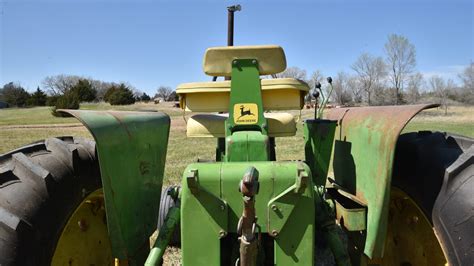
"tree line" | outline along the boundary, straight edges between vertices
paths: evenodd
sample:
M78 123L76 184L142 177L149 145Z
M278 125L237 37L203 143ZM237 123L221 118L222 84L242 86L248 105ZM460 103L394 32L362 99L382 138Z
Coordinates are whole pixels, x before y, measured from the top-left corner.
M114 105L121 105L132 104L138 101L149 102L153 98L146 93L138 90L131 85L126 83L120 83L108 82L72 75L57 75L45 77L42 83L42 89L38 86L35 92L30 93L20 85L13 82L9 82L0 88L0 101L6 103L10 107L54 106L53 114L58 115L54 110L57 109L78 109L81 102L95 102L104 101ZM170 87L160 86L157 91L154 97L165 101L176 100L176 94Z
M351 66L352 74L342 71L333 76L333 85L334 89L331 99L333 103L344 106L409 104L423 102L436 102L447 108L449 102L454 101L466 104L474 104L474 63L470 63L458 77L462 84L457 85L453 79L445 79L438 75L426 77L416 70L416 50L414 45L404 36L393 34L388 37L384 47L385 56L378 56L363 52ZM290 77L305 80L313 89L316 82L322 82L324 77L320 70L316 70L308 78L306 70L296 67L291 67L276 76L281 77ZM311 100L313 96L307 95L307 101Z

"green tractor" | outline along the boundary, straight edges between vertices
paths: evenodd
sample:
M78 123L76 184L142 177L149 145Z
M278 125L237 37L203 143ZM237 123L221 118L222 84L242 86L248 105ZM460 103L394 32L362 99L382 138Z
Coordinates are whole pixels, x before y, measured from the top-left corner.
M303 109L305 96L310 90L307 84L295 79L260 78L285 71L287 59L280 46L234 46L209 48L205 53L203 67L206 75L229 78L221 81L182 84L177 89L182 109L197 113L187 120L187 137L216 137L216 161L192 163L183 173L181 185L162 189L170 124L168 115L158 112L62 110L82 121L96 141L72 137L49 138L0 155L0 265L160 265L166 246L180 245L183 265L315 265L322 257L321 248L327 247L338 265L474 265L474 141L468 138L437 132L400 133L409 120L419 112L436 105L389 106L332 109L321 119L323 101L312 119L303 121L305 158L297 161L276 161L275 138L294 136L298 127L294 115L280 111ZM150 237L156 229L160 233L150 248Z

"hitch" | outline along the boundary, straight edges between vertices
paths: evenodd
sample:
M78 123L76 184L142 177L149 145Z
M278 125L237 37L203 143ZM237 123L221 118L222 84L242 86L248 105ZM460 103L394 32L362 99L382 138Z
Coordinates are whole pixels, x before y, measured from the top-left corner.
M260 229L256 222L257 220L255 212L255 196L259 190L259 180L258 182L259 172L255 167L250 167L244 175L239 185L239 191L242 192L244 205L243 212L238 224L237 232L239 236L240 246L240 253L239 264L242 266L252 266L257 264L257 258L259 242Z

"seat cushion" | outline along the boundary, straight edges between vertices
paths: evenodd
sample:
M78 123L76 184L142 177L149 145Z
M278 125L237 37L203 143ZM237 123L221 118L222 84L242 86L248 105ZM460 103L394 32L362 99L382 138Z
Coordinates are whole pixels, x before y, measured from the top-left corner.
M225 121L228 117L228 114L195 114L187 121L187 137L212 137L221 138L225 137ZM293 115L286 113L265 113L264 115L268 122L269 130L269 137L277 137L294 136L296 132L296 123Z

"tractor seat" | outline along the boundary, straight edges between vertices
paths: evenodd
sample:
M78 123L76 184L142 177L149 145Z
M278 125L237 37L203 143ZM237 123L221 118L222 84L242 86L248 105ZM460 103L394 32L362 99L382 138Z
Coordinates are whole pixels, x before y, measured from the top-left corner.
M195 114L187 121L187 137L206 137L225 138L225 121L228 117L228 114ZM270 137L279 137L294 136L296 132L296 124L294 116L288 113L265 113L264 115L268 123L268 133Z

